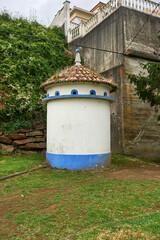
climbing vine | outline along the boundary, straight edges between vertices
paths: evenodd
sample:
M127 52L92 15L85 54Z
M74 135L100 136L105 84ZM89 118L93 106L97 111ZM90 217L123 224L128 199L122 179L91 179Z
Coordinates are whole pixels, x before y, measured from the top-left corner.
M74 60L67 52L66 46L56 42L41 40L35 38L31 38L4 32L0 32L0 59L1 57L0 66L0 101L2 106L0 110L0 124L4 130L15 123L19 122L18 126L23 125L31 126L30 122L34 119L39 120L43 118L44 120L45 110L45 105L41 102L44 95L39 88L42 82L43 82L57 71L68 65L72 65ZM24 35L36 36L44 39L50 39L62 42L65 42L65 37L60 28L54 27L53 29L44 27L35 21L30 22L22 17L18 18L14 18L6 12L2 12L0 15L0 30L10 32L20 33Z

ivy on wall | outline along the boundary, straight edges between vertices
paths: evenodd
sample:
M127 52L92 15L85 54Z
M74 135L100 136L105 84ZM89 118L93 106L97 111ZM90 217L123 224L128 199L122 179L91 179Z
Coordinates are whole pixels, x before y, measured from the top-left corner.
M42 119L45 114L45 105L41 102L44 95L40 90L41 83L51 76L57 71L69 65L73 65L74 61L74 58L66 53L66 47L62 44L55 42L35 39L12 34L4 33L0 32L0 91L1 98L0 101L4 106L0 110L0 124L4 130L9 132L16 131L14 124L18 122L17 126L20 127L27 126L31 126L32 119ZM0 15L0 29L4 31L16 32L25 35L31 35L46 39L50 39L63 42L65 41L65 37L60 28L56 27L52 29L44 27L35 21L30 22L22 17L18 18L14 18L6 12L2 12Z

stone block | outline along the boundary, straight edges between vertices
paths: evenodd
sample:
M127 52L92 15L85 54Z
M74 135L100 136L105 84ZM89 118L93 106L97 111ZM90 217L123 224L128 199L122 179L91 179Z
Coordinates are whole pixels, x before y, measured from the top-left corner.
M0 143L11 144L12 142L9 138L3 135L1 136L0 137Z
M21 149L28 150L34 150L35 149L36 150L41 149L45 149L46 147L46 143L44 142L40 142L42 143L27 143L26 145L18 147Z
M8 153L10 153L14 151L14 147L10 145L0 144L0 151L10 152Z
M22 140L17 140L13 141L13 145L17 146L18 145L26 145L24 144L28 143L32 141L29 139L24 139Z
M28 133L34 130L32 129L27 129L22 128L18 129L19 133Z
M45 142L45 138L36 136L35 138L32 138L32 142Z
M45 138L39 137L41 138L30 138L21 140L17 140L13 141L13 144L17 146L18 145L24 145L28 143L33 143L37 142L35 143L41 142L45 142Z
M43 132L41 131L31 131L33 132L26 133L27 138L28 137L37 136L42 136L43 134Z
M25 134L19 133L21 134L16 133L18 134L12 134L8 135L9 139L16 140L22 139L26 139L26 138Z

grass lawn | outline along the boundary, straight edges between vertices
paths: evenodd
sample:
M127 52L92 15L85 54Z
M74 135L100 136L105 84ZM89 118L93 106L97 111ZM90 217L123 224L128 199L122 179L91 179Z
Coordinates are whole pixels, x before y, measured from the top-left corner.
M44 165L44 155L40 154L24 155L20 154L16 155L14 154L12 155L7 156L5 155L0 155L0 177L6 176L12 174L19 172L20 172L34 168L36 166Z
M47 168L5 180L0 182L0 240L36 239L58 239L94 239L124 240L137 239L156 240L160 239L160 181L159 177L160 169L160 165L155 163L151 163L141 159L114 154L112 158L113 165L110 169L75 171L62 170ZM0 177L17 172L26 170L44 164L44 155L20 155L0 156Z

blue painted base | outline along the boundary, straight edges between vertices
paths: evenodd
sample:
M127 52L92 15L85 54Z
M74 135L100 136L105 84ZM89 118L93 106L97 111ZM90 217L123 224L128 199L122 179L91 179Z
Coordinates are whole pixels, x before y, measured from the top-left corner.
M75 170L79 170L91 168L98 168L103 166L107 166L110 164L111 154L111 153L100 154L84 155L74 155L58 154L46 153L46 157L48 162L51 167L55 167L61 169Z

